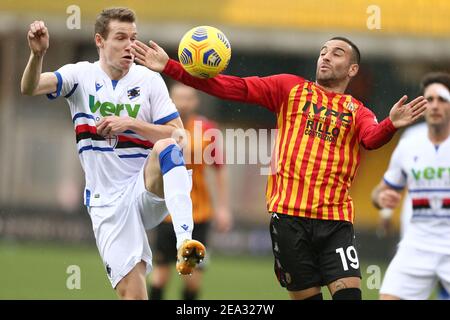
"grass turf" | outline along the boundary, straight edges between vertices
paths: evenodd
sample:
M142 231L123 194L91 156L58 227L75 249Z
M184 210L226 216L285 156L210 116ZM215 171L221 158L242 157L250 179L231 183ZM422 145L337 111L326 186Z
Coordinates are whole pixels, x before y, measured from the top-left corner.
M118 299L109 283L102 263L96 248L91 246L60 245L35 243L31 244L0 242L0 299ZM286 290L280 287L273 272L273 257L229 256L213 255L205 272L203 289L199 299L226 300L238 300L242 299L259 300L268 300L289 299ZM180 299L181 293L181 281L173 268L172 278L166 290L166 299ZM67 282L71 275L67 272L70 265L77 265L80 269L80 289L67 289ZM361 269L363 274L363 299L377 299L379 291L375 289L369 290L364 284L368 275L364 273L368 264L363 264ZM327 290L323 290L325 299L330 299ZM384 265L381 270L384 271Z

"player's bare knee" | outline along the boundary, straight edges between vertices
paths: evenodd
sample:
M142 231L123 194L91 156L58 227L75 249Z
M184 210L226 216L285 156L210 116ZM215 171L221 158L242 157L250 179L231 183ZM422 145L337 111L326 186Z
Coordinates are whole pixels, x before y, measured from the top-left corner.
M116 292L120 299L123 300L148 300L145 290L144 291L140 290L137 290L136 286L134 285L133 285L132 281L128 281L128 279L122 279L119 283L116 288Z
M125 300L148 300L146 289L145 280L145 275L146 265L144 261L141 261L124 277L120 280L115 289L120 299Z
M144 181L146 190L164 199L163 185L163 181L159 161L159 156L155 153L151 152L149 157L144 169Z
M333 300L362 300L362 295L360 287L360 278L356 277L348 277L346 278L339 279L333 282L328 285Z
M169 146L172 145L177 144L175 139L171 138L164 138L166 139L161 139L156 142L153 147L153 150L151 151L155 152L156 155L158 155L165 149Z
M360 286L361 282L359 277L347 277L346 278L342 278L332 282L328 286L330 293L332 296L333 300L361 300L361 295L362 297Z
M332 295L336 292L343 289L350 288L360 288L361 281L359 277L344 277L346 278L341 278L334 281L327 285Z

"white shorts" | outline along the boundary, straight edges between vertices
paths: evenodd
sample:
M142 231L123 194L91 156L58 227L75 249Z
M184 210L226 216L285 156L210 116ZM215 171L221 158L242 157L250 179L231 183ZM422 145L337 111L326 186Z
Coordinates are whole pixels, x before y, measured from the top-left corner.
M391 262L387 270L380 290L380 294L389 294L405 300L424 300L429 298L433 289L434 289L438 279L446 290L450 291L450 255L428 251L405 245L400 245L394 258Z
M147 236L146 231L153 228L161 223L168 213L167 208L163 199L146 190L144 180L144 168L142 168L135 182L130 184L122 195L111 205L100 207L92 207L88 208L92 223L97 246L105 267L109 279L114 289L121 279L125 277L134 267L138 263L143 260L146 264L146 275L152 270L152 255Z

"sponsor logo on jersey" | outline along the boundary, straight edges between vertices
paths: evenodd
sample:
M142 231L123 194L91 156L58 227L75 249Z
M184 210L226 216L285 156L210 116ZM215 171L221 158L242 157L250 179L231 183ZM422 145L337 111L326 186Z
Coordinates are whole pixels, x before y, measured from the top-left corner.
M100 112L103 117L108 116L114 115L119 116L121 115L122 111L126 111L129 117L136 118L140 108L140 104L115 104L110 102L106 102L96 101L95 96L89 94L89 106L92 113Z
M304 113L309 111L309 115L316 116L322 116L326 118L331 120L335 123L338 120L346 124L351 124L353 114L350 112L340 112L336 110L331 109L324 106L318 106L317 104L310 102L309 106L306 103L302 110Z
M448 178L449 175L450 177L450 167L426 167L421 170L422 169L411 169L412 176L413 176L416 181L423 179L426 180L433 180L437 179Z
M328 142L335 143L340 133L340 127L348 128L351 125L353 116L352 112L341 112L322 106L318 106L317 104L310 102L308 106L306 103L302 110L304 114L306 114L308 118L304 134L315 137Z

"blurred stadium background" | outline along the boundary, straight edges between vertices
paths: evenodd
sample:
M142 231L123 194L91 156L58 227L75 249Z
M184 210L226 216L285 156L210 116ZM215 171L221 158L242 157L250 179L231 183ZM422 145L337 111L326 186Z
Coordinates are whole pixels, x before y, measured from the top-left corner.
M292 72L314 80L317 55L323 42L335 35L347 36L360 47L363 59L360 74L351 86L350 92L372 109L381 120L393 104L403 93L413 97L419 93L418 82L423 73L434 70L450 71L450 2L446 0L343 0L333 1L279 0L137 1L49 1L1 0L0 8L0 151L0 299L114 299L115 295L108 282L96 249L89 218L82 204L83 176L76 152L70 114L64 98L50 103L45 97L30 98L20 95L20 79L29 54L26 38L27 27L33 20L45 20L50 32L50 47L45 58L44 71L52 71L64 64L82 60L94 61L98 56L92 39L94 18L103 7L126 6L135 10L138 16L138 28L140 41L156 40L175 59L178 42L186 31L197 25L212 25L223 30L232 44L233 54L227 73L243 76ZM265 208L264 194L266 177L259 175L259 165L229 165L230 187L235 226L231 234L211 234L212 257L201 299L287 299L287 293L279 287L273 274L268 224L269 218ZM351 192L356 208L356 227L364 280L368 275L365 268L372 263L381 266L382 273L394 252L398 234L399 213L395 214L394 233L384 238L377 237L378 213L371 205L370 193L386 168L392 151L398 139L398 134L391 143L376 151L363 153L359 172ZM220 124L222 128L275 128L275 117L263 108L221 101L202 94L203 103L202 112ZM81 267L81 290L70 290L66 288L67 268L70 264ZM66 24L72 13L71 5L79 6L81 15L81 28L69 29ZM364 298L377 299L377 289L367 289L363 280ZM177 284L171 283L168 298L178 299ZM370 28L379 8L381 28Z

